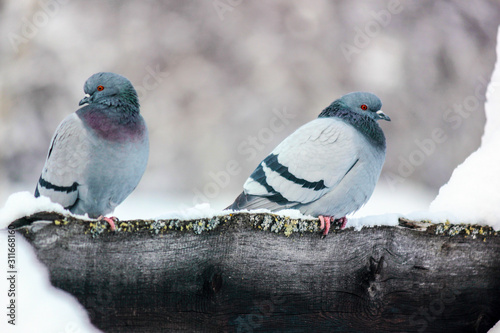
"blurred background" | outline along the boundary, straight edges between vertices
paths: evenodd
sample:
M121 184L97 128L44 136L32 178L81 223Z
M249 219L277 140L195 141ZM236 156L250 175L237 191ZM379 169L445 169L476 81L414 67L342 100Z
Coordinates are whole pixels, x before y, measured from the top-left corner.
M91 74L101 71L116 72L129 78L139 93L142 113L149 127L151 148L148 168L137 190L119 207L118 212L129 217L141 207L154 216L167 209L189 207L202 202L210 202L213 208L224 208L241 192L243 183L260 161L280 142L301 125L313 119L336 98L351 91L372 91L382 99L384 111L393 121L380 123L387 137L387 159L371 204L387 211L424 209L451 175L454 168L479 146L484 125L484 95L495 61L496 32L500 21L500 3L496 1L409 1L387 0L368 1L286 0L260 1L230 0L185 1L65 0L0 0L0 207L12 192L24 190L34 191L54 131L63 118L78 108L78 102L83 96L83 84Z

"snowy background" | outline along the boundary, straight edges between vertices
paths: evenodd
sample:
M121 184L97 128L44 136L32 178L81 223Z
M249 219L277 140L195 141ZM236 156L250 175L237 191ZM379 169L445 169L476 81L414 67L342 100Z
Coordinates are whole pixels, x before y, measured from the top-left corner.
M147 171L139 187L115 212L119 218L152 217L207 201L217 210L227 206L241 190L244 181L262 158L297 127L316 117L322 109L342 94L357 90L373 91L383 100L383 109L393 121L382 124L388 143L387 158L380 181L371 200L356 216L393 213L404 214L427 210L443 184L452 178L432 204L433 216L438 217L445 211L457 212L457 219L472 218L487 221L500 213L490 208L500 182L491 171L498 166L492 152L498 151L500 119L494 111L500 109L500 89L489 88L485 130L484 102L495 61L496 34L500 17L500 3L492 1L449 2L385 1L289 1L142 1L0 1L0 145L0 208L17 191L33 191L44 161L53 131L66 115L76 110L83 93L83 82L97 71L113 71L129 77L139 92L143 114L150 128L151 155ZM19 302L18 332L89 332L93 330L84 311L72 297L49 286L46 269L37 262L29 246L17 236L19 270ZM19 206L44 208L51 204L38 200L30 201L30 193L15 195L0 214L4 221L20 211ZM6 258L6 231L0 233L0 258ZM240 167L236 174L227 174L226 165L234 159ZM277 119L284 125L271 131L271 126ZM6 280L1 278L0 290L7 290ZM2 319L0 331L10 332L13 327L4 328ZM350 225L359 225L364 221L353 219ZM500 68L492 82L500 81Z
M194 1L111 1L19 0L0 2L0 146L0 202L4 202L11 193L22 190L34 191L54 130L64 117L78 108L85 80L97 71L117 72L129 78L139 92L142 111L150 130L151 153L147 171L135 193L123 206L153 198L160 201L165 209L208 201L216 208L224 208L238 195L246 178L266 155L293 130L316 117L321 110L342 94L358 90L373 91L383 100L383 109L393 121L380 124L387 135L388 153L377 194L389 193L394 198L417 191L404 206L410 210L426 208L457 165L479 146L484 124L484 95L495 60L495 35L500 16L500 3L496 1L450 1L430 2L389 0L373 1L310 1L286 0L253 2L240 0ZM227 163L234 159L240 167L237 173L225 178ZM435 129L442 129L447 139L437 143L433 138ZM384 207L402 207L402 203L386 200ZM270 129L276 117L282 121L280 128Z

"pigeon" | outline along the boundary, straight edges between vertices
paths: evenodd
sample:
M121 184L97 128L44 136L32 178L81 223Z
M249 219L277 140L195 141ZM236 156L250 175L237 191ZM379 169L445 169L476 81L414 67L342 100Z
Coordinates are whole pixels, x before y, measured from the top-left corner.
M107 72L100 72L91 76L84 84L85 97L79 102L80 106L87 104L65 118L58 127L52 139L45 164L35 190L35 197L44 196L61 205L76 215L87 215L92 218L104 218L114 230L114 220L102 217L113 211L137 186L146 168L149 152L148 132L144 119L140 114L138 97L136 91L129 80L118 74Z
M332 103L319 114L318 118L302 126L280 143L258 166L244 184L244 190L227 209L240 210L267 209L271 211L277 211L285 209L297 209L303 214L315 216L320 219L320 228L326 236L330 229L330 222L338 219L344 228L347 221L346 215L356 211L366 203L371 195L378 180L385 159L386 143L384 134L377 121L381 119L390 122L390 118L381 111L382 103L376 95L366 92L353 92L343 96Z

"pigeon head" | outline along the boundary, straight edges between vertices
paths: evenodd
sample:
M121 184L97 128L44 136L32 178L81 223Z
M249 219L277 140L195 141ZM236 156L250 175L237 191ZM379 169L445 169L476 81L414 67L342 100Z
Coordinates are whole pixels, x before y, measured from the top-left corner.
M85 96L79 103L79 105L96 103L111 106L129 107L130 109L139 111L139 103L136 91L128 79L118 74L107 72L100 72L93 75L85 82L84 87Z
M354 92L345 95L335 101L320 113L319 118L332 117L337 117L350 124L356 128L371 141L376 145L385 149L385 137L377 121L381 119L390 121L390 118L381 111L382 102L376 95L366 92Z
M319 115L322 117L338 116L344 118L345 114L351 112L364 116L369 116L371 119L378 120L382 119L390 122L390 118L381 111L382 101L375 95L368 92L354 92L345 95L335 101Z

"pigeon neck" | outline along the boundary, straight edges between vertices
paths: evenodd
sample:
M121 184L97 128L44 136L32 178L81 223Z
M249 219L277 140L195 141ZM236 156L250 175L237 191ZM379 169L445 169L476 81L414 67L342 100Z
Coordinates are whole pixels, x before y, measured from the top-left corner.
M120 108L121 112L123 112L131 114L139 113L139 104L137 98L133 99L126 99L122 97L120 98L108 98L104 99L94 102L95 103L101 104L107 107L115 107Z
M320 113L319 118L336 117L350 124L360 131L364 136L376 146L385 150L386 144L385 137L382 130L378 124L377 121L368 116L347 110L342 104L334 102Z
M77 113L79 117L83 120L85 124L94 130L98 136L110 141L121 142L141 140L144 137L146 130L144 122L138 111L132 111L132 113L128 113L124 107L119 108L113 108L92 104L78 110Z

